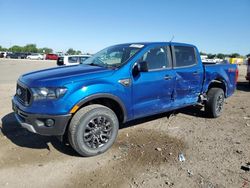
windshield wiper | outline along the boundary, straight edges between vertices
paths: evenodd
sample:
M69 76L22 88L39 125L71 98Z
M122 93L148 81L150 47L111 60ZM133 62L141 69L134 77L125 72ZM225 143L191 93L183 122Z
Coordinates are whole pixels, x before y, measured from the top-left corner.
M85 64L87 65L94 66L103 67L101 68L106 68L111 69L109 68L113 69L116 69L120 66L114 65L101 64L91 63L89 64Z
M116 69L120 67L120 65L108 65L105 67L109 68Z
M88 65L93 66L104 67L102 65L94 63L89 63L91 64L85 64Z

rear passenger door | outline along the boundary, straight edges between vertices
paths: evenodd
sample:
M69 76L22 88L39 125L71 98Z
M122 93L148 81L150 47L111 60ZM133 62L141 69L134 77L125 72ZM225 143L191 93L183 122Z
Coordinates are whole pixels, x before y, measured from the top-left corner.
M190 105L196 103L198 100L199 95L201 91L203 82L203 66L201 62L200 63L197 57L198 57L198 53L195 47L191 46L181 45L176 45L172 46L172 51L174 63L174 69L176 78L175 83L174 99L175 101L173 105L175 107Z

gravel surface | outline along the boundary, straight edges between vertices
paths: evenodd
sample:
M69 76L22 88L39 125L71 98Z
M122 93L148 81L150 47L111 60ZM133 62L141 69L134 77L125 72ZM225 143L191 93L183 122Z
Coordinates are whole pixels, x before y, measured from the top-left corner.
M0 60L0 119L0 187L122 187L210 187L250 187L250 172L243 171L240 167L250 161L250 88L244 77L246 72L246 66L239 67L240 75L238 86L235 94L226 101L223 115L216 119L207 119L202 109L195 107L189 107L176 111L142 119L123 125L119 132L118 138L112 148L105 153L96 157L84 158L77 155L71 147L61 144L55 137L46 137L33 134L21 128L16 121L11 109L11 98L15 91L16 79L23 73L44 68L56 66L56 61ZM179 158L180 153L186 159L180 163Z

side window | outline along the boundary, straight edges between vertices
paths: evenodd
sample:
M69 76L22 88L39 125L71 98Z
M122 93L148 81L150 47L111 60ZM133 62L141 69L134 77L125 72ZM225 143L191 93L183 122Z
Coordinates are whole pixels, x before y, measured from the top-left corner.
M161 69L170 67L170 63L167 56L167 50L163 47L158 47L153 49L152 49L145 53L142 58L141 61L146 61L148 65L148 70L150 70Z
M131 57L139 50L137 49L131 49L130 52L129 57Z
M194 65L198 62L197 61L195 53L195 49L193 47L183 46L175 46L174 48L176 63L175 67L182 67Z
M81 64L87 59L89 58L87 57L80 57L80 64Z
M108 57L104 57L106 58L105 61L108 65L119 64L121 63L122 55L123 57L123 52L121 51L113 51L115 52L111 52Z
M68 62L71 63L77 63L78 57L68 57Z

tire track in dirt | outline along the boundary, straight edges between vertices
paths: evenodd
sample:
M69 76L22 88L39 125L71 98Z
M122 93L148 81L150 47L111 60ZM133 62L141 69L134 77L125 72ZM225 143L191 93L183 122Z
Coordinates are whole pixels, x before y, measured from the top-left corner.
M115 154L111 160L105 165L100 165L100 167L88 173L79 172L74 174L71 178L69 186L76 187L120 187L124 186L127 187L131 185L136 183L133 178L140 174L149 172L152 168L156 168L165 163L168 164L177 162L177 157L179 153L185 151L185 145L182 141L175 138L169 136L161 132L150 129L133 128L127 131L120 133L116 142L112 149L119 150L119 155Z

